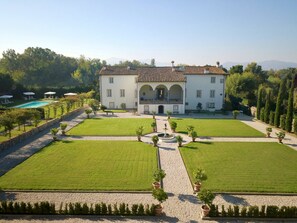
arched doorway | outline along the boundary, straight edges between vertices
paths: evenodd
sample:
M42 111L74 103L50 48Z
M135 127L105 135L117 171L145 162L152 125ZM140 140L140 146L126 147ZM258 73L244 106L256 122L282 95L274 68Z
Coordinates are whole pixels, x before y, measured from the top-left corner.
M158 108L158 114L164 114L164 106L163 105L159 105Z

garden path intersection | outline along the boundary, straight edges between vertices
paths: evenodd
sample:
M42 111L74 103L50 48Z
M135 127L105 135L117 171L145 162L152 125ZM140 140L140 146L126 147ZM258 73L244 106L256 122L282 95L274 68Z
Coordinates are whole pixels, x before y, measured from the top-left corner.
M97 220L107 222L119 222L123 221L128 222L202 222L200 214L200 204L195 195L180 153L177 147L177 143L170 143L158 142L159 154L161 168L165 170L166 176L163 181L164 190L168 193L169 197L163 204L166 215L162 217L124 218L118 217L97 218L68 218L55 216L51 219L38 218L28 219L8 219L0 219L0 222L93 222ZM4 199L20 201L35 202L46 200L58 204L61 202L78 202L95 203L99 201L110 203L119 203L123 202L131 204L136 203L157 203L153 199L150 193L96 193L92 192L88 193L78 192L15 192L0 192L0 200ZM53 140L48 132L44 132L39 138L13 148L0 154L0 174L2 175L41 149ZM248 195L220 194L215 197L214 203L220 205L224 204L225 206L230 204L241 205L263 205L267 204L280 206L285 205L297 205L297 196L264 195ZM234 142L274 142L278 140L274 137L272 138L228 137L205 137L203 138L198 138L197 141ZM64 137L68 140L136 140L136 136L132 137L125 137L119 136L115 137L107 136L74 136L70 137ZM165 132L172 134L166 116L156 116L157 128L157 133L164 133L165 123L169 129ZM264 133L266 127L264 124L250 120L245 116L241 115L242 122ZM297 151L297 139L288 134L283 142ZM151 118L151 116L144 115L136 116L129 113L117 113L113 118ZM67 122L69 129L78 124L85 119L85 114L81 114L74 119ZM144 143L151 143L151 136L155 134L149 134L141 138ZM190 137L182 135L185 144L191 141ZM215 118L225 118L225 116L219 117L217 114ZM273 133L278 130L273 129Z

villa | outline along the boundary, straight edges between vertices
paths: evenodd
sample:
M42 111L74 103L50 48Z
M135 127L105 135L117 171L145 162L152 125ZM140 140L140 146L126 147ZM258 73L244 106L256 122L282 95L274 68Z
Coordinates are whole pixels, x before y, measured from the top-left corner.
M184 114L186 110L207 110L212 111L221 109L223 106L225 90L225 82L226 72L219 66L187 66L179 67L175 66L173 61L172 66L164 67L139 67L135 68L129 67L125 67L105 66L101 69L99 77L100 87L101 103L111 109L136 109L138 113L148 114L154 111L159 114L162 114L170 110L173 114Z

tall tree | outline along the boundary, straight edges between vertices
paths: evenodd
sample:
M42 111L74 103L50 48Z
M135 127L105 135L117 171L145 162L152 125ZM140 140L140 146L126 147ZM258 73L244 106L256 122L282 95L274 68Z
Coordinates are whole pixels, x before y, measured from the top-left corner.
M260 120L260 116L262 104L262 91L263 87L261 86L260 85L258 89L257 104L257 113L256 115L258 120Z
M289 93L288 103L286 119L286 131L291 132L292 130L293 114L293 105L294 91L294 87L295 77L293 76L291 83L291 85Z
M274 119L274 126L278 127L280 126L280 122L281 108L282 102L284 98L284 94L286 82L286 79L283 79L281 82L278 93L278 97L277 98L275 114Z
M151 67L155 67L156 66L155 61L154 57L153 59L152 57L150 64Z
M264 122L268 124L269 122L270 108L271 104L270 106L271 103L270 102L270 98L271 92L270 94L270 89L268 89L266 96L265 108L264 113Z
M232 66L229 71L229 74L236 74L234 73L242 74L243 72L243 65L234 65L236 66Z

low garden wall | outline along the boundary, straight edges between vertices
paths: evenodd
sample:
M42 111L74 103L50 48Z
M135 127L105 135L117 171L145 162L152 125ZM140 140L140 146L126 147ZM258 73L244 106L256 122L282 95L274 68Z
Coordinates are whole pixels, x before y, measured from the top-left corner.
M0 152L1 152L31 137L48 128L54 125L59 123L61 121L79 113L85 109L83 108L79 108L79 109L72 111L64 115L59 118L54 119L47 122L42 125L41 125L15 137L1 143L0 144Z

